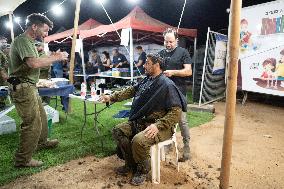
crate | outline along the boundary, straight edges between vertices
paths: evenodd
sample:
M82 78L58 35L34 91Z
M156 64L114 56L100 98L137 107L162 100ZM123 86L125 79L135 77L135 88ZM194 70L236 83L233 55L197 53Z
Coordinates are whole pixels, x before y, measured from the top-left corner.
M44 105L45 112L46 110L47 120L48 120L52 119L52 123L58 123L59 121L59 112L53 108L48 105L46 105L45 107Z
M3 115L0 119L0 135L3 135L4 134L16 132L16 125L15 120L6 115Z

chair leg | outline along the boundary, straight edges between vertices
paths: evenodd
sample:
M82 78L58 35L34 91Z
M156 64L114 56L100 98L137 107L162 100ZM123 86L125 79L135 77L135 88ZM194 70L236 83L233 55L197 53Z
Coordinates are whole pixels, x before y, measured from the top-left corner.
M159 171L160 167L159 162L160 164L159 150L158 145L153 145L150 150L151 150L151 166L152 178L152 182L155 184L159 184L160 179L159 176Z
M165 161L165 150L164 146L162 146L160 147L161 161Z
M177 143L178 142L174 141L173 142L175 146L175 150L176 160L177 171L179 172L179 166L178 157L179 159L178 154L178 150Z

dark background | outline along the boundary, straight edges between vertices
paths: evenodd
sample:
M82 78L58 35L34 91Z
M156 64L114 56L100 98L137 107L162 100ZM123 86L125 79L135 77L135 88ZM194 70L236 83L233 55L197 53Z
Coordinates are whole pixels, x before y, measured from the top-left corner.
M207 27L211 27L211 30L226 34L228 25L229 15L225 10L230 7L230 0L187 0L187 2L182 20L181 27L198 29L198 44L200 45L205 43L206 37ZM184 0L140 0L137 4L131 3L127 0L107 0L104 5L114 23L127 15L136 5L140 6L144 11L152 17L173 26L177 26L179 21L180 16L184 2ZM62 2L62 0L28 0L21 5L14 11L14 15L21 17L21 24L24 29L24 25L26 16L34 12L43 13L50 9L53 4ZM75 5L75 0L66 0L62 5L64 9L64 14L61 16L55 16L51 11L46 14L54 23L54 29L49 33L51 34L57 31L61 27L68 29L73 28ZM98 21L104 24L111 24L101 6L92 0L82 0L79 24L85 21L89 18L93 18ZM5 22L8 21L8 16L4 16L0 18L0 34L10 39L10 30L5 27ZM243 7L250 6L271 1L272 0L243 0ZM15 36L19 35L22 31L18 25L14 23Z

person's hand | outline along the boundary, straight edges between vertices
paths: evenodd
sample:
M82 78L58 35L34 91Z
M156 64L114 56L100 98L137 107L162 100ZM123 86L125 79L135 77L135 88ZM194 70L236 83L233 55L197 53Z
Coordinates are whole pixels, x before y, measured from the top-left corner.
M70 55L65 51L63 52L58 52L58 51L51 54L54 56L55 56L60 60L68 60L68 56Z
M122 66L123 64L121 61L118 65L118 66Z
M113 65L108 66L111 68L113 68Z
M164 73L164 75L168 77L172 77L174 75L175 71L176 70L166 70L162 73Z
M99 101L104 103L109 102L110 102L110 96L108 95L101 94L103 95L100 95Z
M147 138L153 138L157 135L159 131L156 125L154 124L149 125L143 132L146 134L144 136Z

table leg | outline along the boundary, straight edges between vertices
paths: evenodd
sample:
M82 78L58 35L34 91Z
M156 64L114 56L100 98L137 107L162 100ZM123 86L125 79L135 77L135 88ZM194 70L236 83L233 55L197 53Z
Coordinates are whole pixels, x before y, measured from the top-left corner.
M82 139L83 129L85 128L86 124L87 113L86 106L86 101L84 101L84 122L81 129L81 141Z
M98 120L97 106L96 102L94 106L95 109L94 114L94 126L98 135L100 138L101 146L103 151L103 140L98 128L99 121Z

